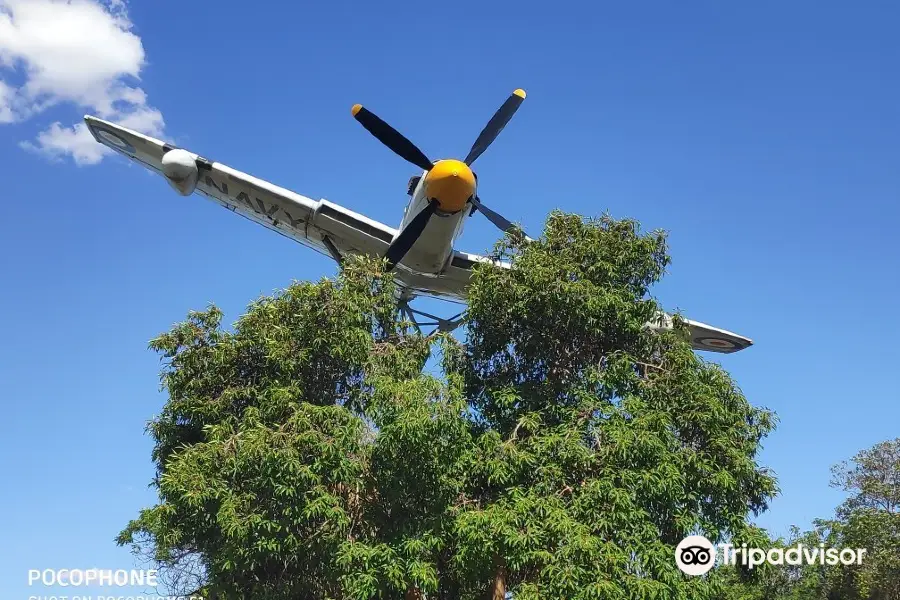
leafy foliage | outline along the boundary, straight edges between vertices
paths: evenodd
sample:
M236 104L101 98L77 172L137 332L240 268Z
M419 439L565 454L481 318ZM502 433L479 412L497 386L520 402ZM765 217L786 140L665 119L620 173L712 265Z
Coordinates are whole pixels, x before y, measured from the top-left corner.
M848 497L837 509L835 518L815 521L813 530L801 533L796 527L787 543L777 540L760 547L784 547L802 543L809 548L823 544L828 548L864 549L866 553L861 564L831 565L767 566L753 579L745 577L733 570L724 574L729 600L900 600L900 469L900 438L878 444L860 452L850 460L834 466L832 485L850 493Z
M877 444L871 448L861 451L850 460L834 467L832 485L850 493L846 501L838 508L836 518L819 524L843 547L868 549L868 553L863 564L832 570L828 575L829 589L847 599L900 600L900 438Z
M517 268L511 270L481 269L475 279L469 303L469 342L465 349L466 398L478 409L478 423L490 443L475 479L473 502L461 511L463 553L480 567L500 558L508 566L510 589L517 598L704 597L708 592L705 580L685 581L672 560L673 547L685 536L699 530L712 539L745 536L747 511L762 511L775 490L774 481L753 461L761 439L773 427L771 414L750 406L724 370L699 358L679 334L655 335L645 326L660 309L647 295L650 285L659 279L668 261L663 234L640 235L634 222L605 218L584 223L579 217L556 214L550 217L544 238L529 245L511 238L498 247L498 258L511 256Z
M659 334L646 327L660 309L648 293L669 262L662 233L641 234L633 221L593 220L553 213L539 241L511 235L496 246L496 259L513 259L511 270L479 264L472 280L464 342L447 335L424 336L398 319L394 283L377 262L350 259L336 280L294 284L282 293L255 302L230 332L223 330L218 309L195 313L150 344L166 360L162 380L170 396L162 414L151 422L160 503L142 512L118 537L178 575L199 562L196 583L175 577L183 592L194 586L226 598L306 599L433 598L468 600L487 598L715 598L722 592L720 577L688 578L675 568L673 548L682 537L698 531L713 539L749 539L759 533L747 524L748 513L763 511L776 489L773 477L755 462L761 440L774 427L771 413L751 406L725 371L695 355L681 331ZM441 354L439 373L430 375L423 367L434 350Z

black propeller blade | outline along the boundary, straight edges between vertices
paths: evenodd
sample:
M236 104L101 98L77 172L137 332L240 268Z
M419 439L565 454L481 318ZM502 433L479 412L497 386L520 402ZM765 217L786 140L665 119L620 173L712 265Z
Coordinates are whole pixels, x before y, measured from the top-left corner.
M394 152L409 162L427 171L431 169L433 163L422 151L409 140L388 124L373 113L359 104L355 104L351 111L355 119L375 137Z
M479 135L463 162L470 166L493 142L515 113L524 99L526 94L523 90L517 88L496 112Z
M436 211L438 207L438 201L432 200L424 209L411 220L392 243L385 254L388 264L387 270L390 271L406 254L421 235L431 217Z
M506 218L492 210L483 204L477 196L473 196L472 201L476 208L484 214L487 219L499 229L504 232L514 230L519 230L520 228Z

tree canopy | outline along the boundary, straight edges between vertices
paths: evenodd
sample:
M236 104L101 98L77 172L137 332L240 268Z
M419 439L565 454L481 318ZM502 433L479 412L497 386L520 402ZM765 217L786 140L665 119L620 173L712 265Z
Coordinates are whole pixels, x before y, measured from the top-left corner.
M162 382L170 398L150 425L159 501L132 521L117 539L151 555L181 592L197 590L224 598L347 600L402 598L469 600L559 598L684 600L721 597L719 577L685 577L674 564L674 547L684 536L700 532L712 540L746 540L758 535L747 516L765 509L776 490L774 477L756 462L761 440L773 429L773 414L751 405L726 371L694 354L676 318L676 331L659 334L646 326L661 308L649 293L670 262L662 232L642 233L634 221L552 214L537 241L511 233L495 247L495 257L511 260L511 269L478 264L471 283L465 325L460 336L422 334L400 318L393 279L376 260L348 259L336 279L297 283L255 302L229 331L216 307L194 313L150 344L164 359Z
M852 458L833 467L832 485L848 493L846 500L837 507L833 518L815 520L812 529L805 532L794 526L788 540L776 540L766 543L766 547L788 547L801 543L811 548L822 544L828 548L866 549L862 564L842 565L814 564L766 566L752 577L732 570L723 574L728 600L900 600L900 468L900 438L879 443L859 452Z

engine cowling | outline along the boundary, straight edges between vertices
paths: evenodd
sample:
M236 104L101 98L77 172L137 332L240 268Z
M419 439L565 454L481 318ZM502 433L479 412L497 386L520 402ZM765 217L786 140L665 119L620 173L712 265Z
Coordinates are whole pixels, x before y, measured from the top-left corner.
M161 160L163 173L170 186L183 196L189 196L194 192L198 180L199 170L195 158L188 151L181 149L173 149L164 154Z

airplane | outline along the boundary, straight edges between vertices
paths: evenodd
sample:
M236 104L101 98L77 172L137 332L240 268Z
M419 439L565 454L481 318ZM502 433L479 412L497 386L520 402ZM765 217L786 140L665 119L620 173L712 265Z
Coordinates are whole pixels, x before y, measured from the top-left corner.
M397 230L325 199L314 200L168 143L93 116L85 116L85 122L96 141L163 176L174 190L185 197L197 192L232 211L336 260L339 264L345 256L359 254L384 256L401 290L401 310L418 325L432 325L441 330L451 331L460 324L462 314L446 319L410 308L409 301L420 295L463 303L474 264L488 262L507 269L511 264L454 249L467 217L479 212L503 232L518 227L482 202L477 193L477 178L471 166L497 137L524 101L526 94L519 88L510 95L484 127L464 159L430 160L416 145L359 103L351 107L352 116L380 142L423 172L410 178L407 186L408 204ZM693 349L729 354L746 348L754 343L749 338L693 320L686 320ZM647 325L658 330L672 328L672 317L662 312L656 321ZM418 322L417 317L429 317L433 322Z

